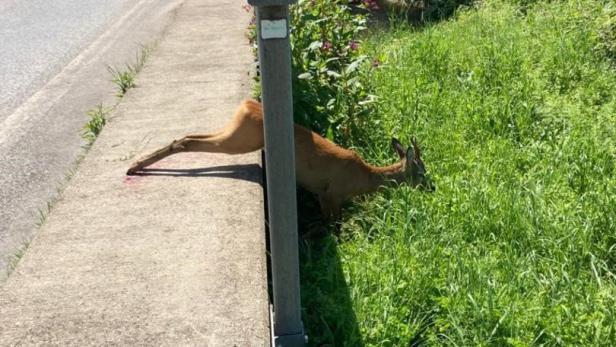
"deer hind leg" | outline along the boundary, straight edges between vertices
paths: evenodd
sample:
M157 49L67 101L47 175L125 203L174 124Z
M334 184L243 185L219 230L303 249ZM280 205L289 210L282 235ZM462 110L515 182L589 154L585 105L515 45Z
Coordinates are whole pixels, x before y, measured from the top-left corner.
M198 139L209 139L221 136L223 133L223 131L218 131L220 132L205 134L190 134L186 136L185 137L185 138Z
M170 144L148 155L133 163L127 172L128 175L132 175L144 168L166 157L176 153L185 152L225 152L225 149L220 145L223 135L219 133L220 134L190 135L179 140L175 140Z
M224 131L219 133L202 135L189 135L166 146L137 161L128 169L127 174L131 175L144 168L172 154L183 152L205 152L235 154L242 154L258 150L263 147L263 142L262 137L242 137L242 134L232 131Z

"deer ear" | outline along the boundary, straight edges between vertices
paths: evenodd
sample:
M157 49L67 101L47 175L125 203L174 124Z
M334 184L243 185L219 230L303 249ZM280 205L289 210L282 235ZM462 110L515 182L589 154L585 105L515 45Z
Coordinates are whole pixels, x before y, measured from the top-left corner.
M417 159L421 159L421 152L419 146L415 137L413 135L412 140L412 145L414 153L414 157Z
M395 138L392 138L392 146L401 159L405 157L406 153L405 152L404 146Z
M407 162L408 163L413 163L416 159L413 146L409 146L405 154Z

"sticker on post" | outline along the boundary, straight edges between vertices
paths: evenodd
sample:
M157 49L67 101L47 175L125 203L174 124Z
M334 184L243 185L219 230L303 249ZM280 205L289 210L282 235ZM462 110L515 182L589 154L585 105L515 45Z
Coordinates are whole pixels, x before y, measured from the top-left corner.
M260 23L261 33L261 37L263 40L272 39L279 39L286 38L288 33L287 26L287 19L280 19L278 20L261 20Z

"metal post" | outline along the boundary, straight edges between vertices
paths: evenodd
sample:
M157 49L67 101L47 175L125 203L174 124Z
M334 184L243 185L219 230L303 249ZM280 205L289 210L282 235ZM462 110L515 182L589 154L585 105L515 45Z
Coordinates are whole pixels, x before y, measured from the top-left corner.
M257 18L257 30L264 116L264 131L268 197L274 311L273 328L274 334L273 339L275 347L305 346L305 337L301 317L297 226L294 136L291 75L291 55L289 37L289 16L288 5L296 0L247 0L251 5L256 6Z

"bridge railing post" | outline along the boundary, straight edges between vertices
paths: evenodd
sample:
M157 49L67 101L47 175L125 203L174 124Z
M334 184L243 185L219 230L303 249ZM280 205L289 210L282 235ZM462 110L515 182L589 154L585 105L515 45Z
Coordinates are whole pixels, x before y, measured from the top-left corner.
M296 198L295 154L291 72L291 53L289 37L289 5L296 0L248 0L249 4L255 6L257 17L257 31L264 120L265 160L267 181L273 291L273 342L275 347L304 346L306 342L301 315Z

